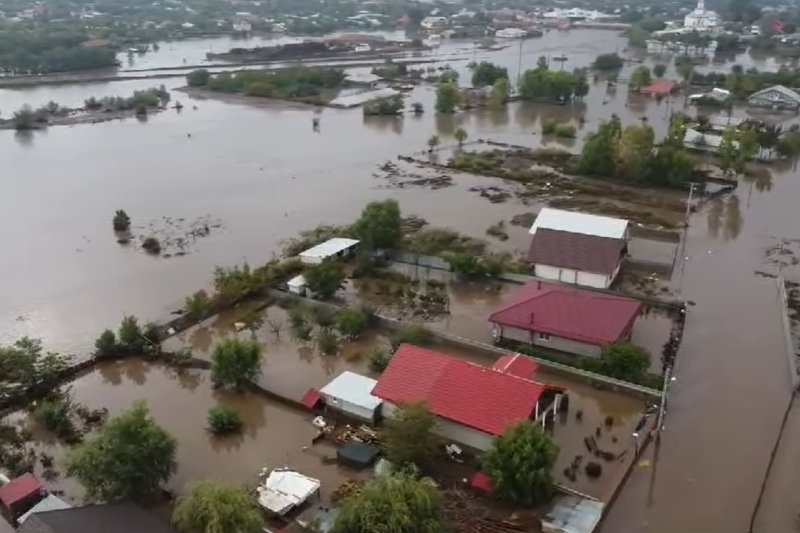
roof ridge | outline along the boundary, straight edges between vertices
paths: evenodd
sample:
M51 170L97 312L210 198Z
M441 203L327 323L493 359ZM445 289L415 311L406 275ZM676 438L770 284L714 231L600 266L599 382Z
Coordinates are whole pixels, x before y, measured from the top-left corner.
M514 303L500 308L491 313L490 318L496 314L499 313L514 309L533 300L537 299L553 292L556 288L550 284L544 283L538 279L536 282L547 286L546 290L541 287L537 289L545 292L538 293ZM527 285L527 284L523 286L523 291ZM528 282L533 283L534 281Z

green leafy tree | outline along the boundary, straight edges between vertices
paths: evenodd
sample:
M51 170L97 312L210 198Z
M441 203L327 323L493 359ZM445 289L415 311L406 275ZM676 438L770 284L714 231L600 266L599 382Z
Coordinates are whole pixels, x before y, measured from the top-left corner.
M124 316L119 328L118 335L120 347L128 353L138 354L143 353L146 349L146 342L141 328L136 317L131 315Z
M411 465L423 469L430 465L435 458L440 441L434 433L436 426L436 418L430 411L424 403L414 403L401 406L396 410L392 417L387 419L381 434L381 440L385 448L387 459L396 465L401 466Z
M361 241L362 245L372 250L392 250L398 247L402 239L402 218L399 205L396 200L389 200L370 202L362 211L360 218L354 223L353 230L355 234Z
M615 150L622 129L620 119L614 114L610 120L602 122L595 133L588 135L577 164L579 172L590 175L609 176L614 174L616 167Z
M195 318L200 319L207 317L211 310L211 301L208 294L205 290L200 290L186 298L184 308L185 313Z
M560 450L552 439L543 429L541 424L527 420L508 428L482 457L483 468L489 474L495 495L504 502L515 505L532 506L546 502L552 494L552 481L551 472Z
M585 368L613 378L635 383L641 382L646 375L651 365L651 356L647 350L628 341L617 341L603 347L599 359L585 361L589 365Z
M325 300L329 299L344 286L345 274L343 267L339 262L332 259L327 259L318 264L308 267L304 274L306 279L307 287L316 297Z
M684 62L676 64L676 69L678 73L681 77L686 83L690 83L692 77L694 73L694 67L691 63L687 62Z
M653 75L658 78L659 78L663 77L666 72L667 66L663 64L656 64L653 68Z
M458 87L455 83L448 83L444 82L437 85L436 94L436 99L435 108L438 113L449 114L453 113L461 102L461 93Z
M209 71L205 69L198 69L192 71L186 76L187 84L193 87L202 86L206 86L211 76Z
M508 72L506 68L495 65L489 62L484 61L477 64L473 70L472 77L472 85L479 88L480 87L491 86L495 84L497 80L505 78L508 79Z
M490 107L495 110L502 109L508 101L510 93L510 83L508 78L498 78L493 85L490 96Z
M739 156L739 147L736 139L737 133L735 127L727 127L723 133L722 139L717 154L719 161L719 165L725 175L733 175L736 173L735 169Z
M14 113L11 120L12 124L16 130L20 131L34 129L36 126L36 115L31 107L26 105Z
M651 160L654 147L655 135L653 129L646 125L632 125L624 128L619 136L614 150L615 158L615 172L620 178L631 181L637 180L647 172L647 166Z
M213 434L218 435L236 432L240 430L242 426L242 421L241 416L237 410L227 405L218 405L209 409L207 417L208 429Z
M211 379L215 386L235 390L243 390L262 373L262 360L261 345L251 339L242 339L230 337L221 340L214 348L212 356Z
M92 437L72 450L67 457L67 473L79 480L86 490L86 499L90 501L114 501L126 499L142 502L150 501L157 495L162 484L167 482L177 468L176 457L177 441L152 419L144 401L139 401L129 410L111 419Z
M458 127L453 134L455 139L458 143L459 147L463 146L463 143L468 139L468 134L466 130L462 127Z
M644 30L638 25L633 25L628 29L627 33L629 45L636 48L642 48L646 46L646 42L649 37L649 33Z
M429 148L427 151L432 152L438 147L440 143L440 139L438 135L434 134L428 139L427 143Z
M800 154L800 133L796 132L788 132L779 138L776 148L778 153L786 157L795 157Z
M341 310L337 314L337 328L341 334L351 340L357 338L366 331L369 326L369 317L361 309L355 308L346 308Z
M630 84L633 89L638 90L649 85L652 81L652 75L650 69L646 66L643 65L636 68L632 73L630 79Z
M115 333L111 329L106 329L95 342L95 355L99 357L105 357L115 355L120 349L120 348L117 342Z
M596 70L614 70L621 69L624 64L623 59L616 53L607 53L598 55L592 64L592 68Z
M124 210L117 210L113 219L113 227L114 231L121 232L125 232L129 231L131 224L131 219Z
M376 346L370 350L368 358L369 362L369 367L371 371L379 373L384 371L388 366L388 365L391 360L392 354L389 348L382 346Z
M476 278L485 276L486 274L485 270L478 259L474 254L466 253L462 253L454 256L449 260L451 266L451 270L458 275L469 278Z
M181 531L189 533L260 533L264 522L260 512L246 487L229 484L215 480L208 479L190 482L182 495L178 500L172 516L172 522Z
M331 533L371 533L380 532L403 533L445 533L448 529L444 515L442 498L433 481L426 478L420 479L411 473L399 472L378 477L366 485L363 490L345 499L334 523Z

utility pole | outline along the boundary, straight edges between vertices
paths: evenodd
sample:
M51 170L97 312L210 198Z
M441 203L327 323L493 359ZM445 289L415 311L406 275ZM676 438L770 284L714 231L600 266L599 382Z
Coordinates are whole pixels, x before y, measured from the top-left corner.
M688 232L692 203L694 186L699 184L698 183L690 182L690 189L687 204L684 223L684 229L682 241L680 245L680 266L677 291L679 295L681 294L683 273L686 259L685 253L686 249L686 241L688 237Z

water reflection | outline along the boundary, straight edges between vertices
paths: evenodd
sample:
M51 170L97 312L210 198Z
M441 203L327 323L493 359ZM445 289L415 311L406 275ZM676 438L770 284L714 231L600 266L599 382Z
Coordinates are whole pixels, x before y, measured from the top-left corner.
M720 197L714 198L711 202L708 210L707 221L709 235L715 239L721 239L725 242L735 240L741 232L744 223L740 205L740 201L738 195L730 195L726 197Z
M16 142L21 146L28 148L32 147L33 143L34 135L34 131L30 130L19 130L15 132L14 137Z
M381 131L391 131L396 134L401 135L403 131L404 117L400 116L363 116L363 124L367 127Z

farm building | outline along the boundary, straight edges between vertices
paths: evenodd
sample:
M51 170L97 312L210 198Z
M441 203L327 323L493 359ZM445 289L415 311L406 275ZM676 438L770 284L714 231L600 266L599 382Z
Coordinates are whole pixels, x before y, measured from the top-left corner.
M438 421L435 431L442 438L484 452L505 429L523 420L540 420L554 407L563 390L512 374L404 343L396 352L371 394L383 400L383 415L390 418L402 403L425 402Z
M568 283L598 288L608 288L618 274L623 259L627 253L628 228L629 224L627 220L545 208L538 215L529 232L532 236L527 258L534 267L536 277Z
M333 258L341 258L351 256L360 241L346 238L331 238L331 239L302 252L299 255L301 262L307 264L318 264L326 259Z
M344 371L319 391L319 395L328 408L341 412L349 416L372 423L376 423L380 415L381 400L371 394L378 381L350 371Z
M779 109L799 110L800 106L800 94L789 88L780 85L776 85L754 93L747 98L747 103L752 106Z
M508 303L491 313L489 320L493 325L493 336L496 342L508 340L541 346L582 356L599 356L602 346L615 341L629 339L634 324L642 309L641 303L632 299L537 281L527 283Z

